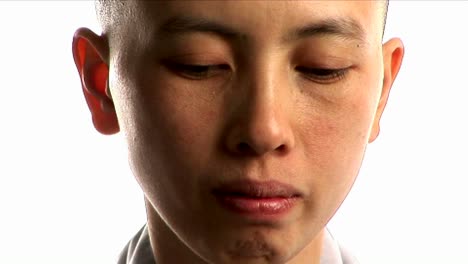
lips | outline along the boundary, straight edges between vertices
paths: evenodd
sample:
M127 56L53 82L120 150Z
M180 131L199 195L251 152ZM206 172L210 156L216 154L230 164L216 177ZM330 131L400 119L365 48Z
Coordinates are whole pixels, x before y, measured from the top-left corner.
M268 181L264 182L256 181L244 180L240 181L230 182L222 185L217 188L213 189L212 193L222 207L232 212L253 218L262 218L260 219L270 218L283 215L289 211L302 196L301 192L289 185L275 181Z
M214 195L220 194L222 195L245 196L255 198L272 198L277 197L286 198L290 198L294 196L300 196L300 192L292 186L282 183L275 181L269 181L263 182L257 181L244 180L240 181L235 181L224 184L213 190Z

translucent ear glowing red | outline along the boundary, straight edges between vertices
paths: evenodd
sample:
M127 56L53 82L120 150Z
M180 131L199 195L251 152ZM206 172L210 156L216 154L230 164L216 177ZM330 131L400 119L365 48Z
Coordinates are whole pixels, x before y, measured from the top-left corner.
M102 63L95 66L90 70L96 72L92 74L95 78L92 81L95 90L84 89L85 96L88 106L92 112L92 119L94 127L101 133L107 135L117 133L119 130L117 117L114 108L113 102L108 98L106 90L107 89L108 67Z
M73 42L73 52L76 66L80 75L83 92L89 109L92 115L93 124L97 131L107 135L119 132L119 126L112 99L108 96L107 87L109 71L107 65L103 60L99 53L99 48L105 47L96 43L101 39L89 30L85 29L79 29L75 34Z

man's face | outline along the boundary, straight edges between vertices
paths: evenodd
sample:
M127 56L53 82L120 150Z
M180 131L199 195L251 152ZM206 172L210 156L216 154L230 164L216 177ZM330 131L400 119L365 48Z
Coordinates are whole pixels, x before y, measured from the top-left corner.
M155 211L172 232L189 248L203 259L212 263L245 263L266 261L281 263L291 260L315 238L333 215L348 193L357 175L368 142L378 135L378 121L389 90L384 90L384 62L382 54L382 4L372 1L246 2L242 1L216 2L136 2L129 3L129 15L110 38L110 86L120 126L127 137L131 167L146 196L148 211Z

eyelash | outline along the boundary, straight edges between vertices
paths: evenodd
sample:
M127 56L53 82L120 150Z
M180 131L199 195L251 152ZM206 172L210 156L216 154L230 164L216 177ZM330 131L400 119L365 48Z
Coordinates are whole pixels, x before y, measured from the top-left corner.
M315 82L321 83L324 84L329 84L343 79L346 75L349 69L349 68L330 69L326 68L310 68L299 66L295 68L297 69L296 70L302 73L305 77L306 78Z
M200 80L209 78L214 76L221 71L229 70L230 69L229 65L225 64L212 65L194 64L189 64L169 63L168 68L177 73L185 77L196 80Z
M196 64L169 63L168 68L177 73L185 77L196 80L200 80L209 78L214 76L220 72L218 71L225 71L230 69L229 65L225 64L210 65ZM309 68L301 66L297 66L295 69L299 72L303 74L306 78L312 81L323 84L329 84L340 80L344 78L349 68L330 69L326 68Z

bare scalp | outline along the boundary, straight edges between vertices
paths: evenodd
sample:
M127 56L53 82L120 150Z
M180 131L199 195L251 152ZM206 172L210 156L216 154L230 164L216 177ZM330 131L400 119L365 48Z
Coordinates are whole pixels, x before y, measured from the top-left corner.
M103 33L107 34L111 34L116 31L119 27L131 14L131 10L129 7L133 1L104 0L95 0L95 8L98 21L101 26ZM389 0L383 0L378 2L380 2L379 9L382 13L382 17L383 29L385 29L387 14L388 10Z

